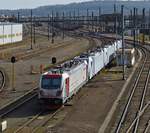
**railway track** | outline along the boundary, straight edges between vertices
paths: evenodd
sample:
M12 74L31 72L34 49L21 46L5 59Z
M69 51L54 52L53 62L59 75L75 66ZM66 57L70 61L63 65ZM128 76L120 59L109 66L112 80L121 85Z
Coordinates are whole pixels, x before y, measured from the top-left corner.
M35 88L28 92L24 95L18 98L10 103L7 103L9 104L3 106L0 110L0 118L3 122L3 120L7 120L8 117L15 112L16 112L26 104L27 104L32 101L32 100L37 98L37 91L38 87L35 87ZM40 121L39 119L38 119L43 113L43 111L39 112L38 110L38 112L35 116L34 114L34 117L29 120L31 121L27 121L22 125L23 124L19 124L19 128L16 130L14 131L18 132L21 131L24 127L29 126L31 124L33 124L33 121ZM48 118L48 120L47 118L43 120L41 120L41 123L41 127L44 122L45 124L47 120L48 121L59 111L55 112L52 112ZM94 40L90 38L86 38L88 39L90 44L91 44L93 45L89 45L92 47L96 45ZM40 130L37 128L33 129L36 130ZM61 63L60 61L58 64ZM6 131L7 133L7 130Z
M24 104L31 100L37 96L37 89L39 88L35 88L25 94L21 96L13 101L7 104L0 108L0 119L2 120L6 118L8 114L14 111L20 107Z
M0 71L0 92L2 92L4 88L6 80L6 78L5 74L1 69Z
M12 56L15 56L17 60L17 61L22 60L27 60L41 54L49 51L54 50L58 48L66 47L71 43L70 39L69 41L64 42L66 43L62 42L57 43L57 45L53 45L45 48L32 50L29 50L25 52L18 52ZM85 39L89 40L90 43L91 40L89 38L85 37ZM8 60L10 60L11 54L9 57L8 55ZM79 37L77 38L82 38L80 37Z
M57 115L63 108L63 106L61 107L55 111L46 112L45 109L43 112L43 110L41 111L35 116L31 119L27 121L13 132L16 133L22 133L22 132L27 130L28 128L30 132L31 133L35 133L45 130L44 128L45 124L46 126L48 122L56 116L54 115ZM40 117L46 117L43 119L41 118L40 120ZM44 115L47 113L48 113L48 115Z
M149 102L149 97L147 94L149 87L148 89L148 84L150 76L150 57L149 52L147 49L143 48L142 49L144 55L144 59L143 60L142 65L139 71L133 86L130 94L127 101L122 113L120 117L119 121L115 130L115 133L133 132L135 133L140 130L144 126L140 127L141 122L140 116L137 120L136 118L138 117L143 110L144 106ZM144 123L147 121L144 117ZM147 109L148 109L147 107L144 111ZM131 123L135 122L134 123L134 124ZM135 120L136 119L136 122Z
M126 102L124 100L120 103L124 103L121 105L120 104L120 109L117 115L115 122L114 122L112 127L111 130L112 133L138 133L136 132L143 133L149 133L150 131L150 88L150 50L147 48L143 46L141 46L137 41L136 45L138 48L142 50L144 56L140 67L137 76L136 74L136 79L133 85L128 98ZM125 39L125 42L131 44L133 44L133 41L128 39ZM107 37L105 38L112 39L113 39L113 37ZM120 111L121 110L121 113L120 115ZM125 103L125 107L124 105Z
M25 52L19 52L13 55L14 56L18 59L16 60L26 60L30 58L34 57L43 53L51 50L55 50L57 48L63 47L67 46L70 42L71 41L66 41L64 45L63 43L65 42L61 43L63 42L58 43L58 45L54 45L53 47L53 45L49 47L43 48L41 49L29 50Z
M149 111L150 107L149 106L149 98L147 95L150 93L146 93L149 86L148 86L150 74L150 62L149 57L150 57L147 50L142 48L143 52L145 56L144 57L143 65L142 65L134 85L135 90L133 95L131 99L135 99L134 100L129 102L131 106L127 107L127 108L131 109L131 112L127 111L124 116L123 120L119 120L121 121L121 126L116 126L122 128L116 128L116 132L130 132L131 130L135 132L140 131L138 132L143 132L145 133L149 131L150 125L150 117L146 117L149 116L150 116ZM42 126L56 115L57 111L50 114L48 118L43 120L39 119L39 117L43 115L43 111L41 111L31 119L28 121L27 121L17 129L13 132L20 132L26 128L31 127L31 126L35 121L36 125L35 123L36 126L38 124L39 127L43 127ZM35 127L31 129L31 132L33 133L37 132L41 129ZM145 107L144 114L143 112L141 116L138 112L142 112ZM135 122L133 125L132 123L135 121ZM136 125L135 127L136 123L138 123L137 126ZM122 125L125 124L125 127ZM138 89L138 90L135 89L139 88ZM144 90L141 89L144 88ZM3 115L6 116L6 114ZM142 93L142 97L141 95ZM139 114L139 118L138 116ZM136 128L137 127L139 128Z

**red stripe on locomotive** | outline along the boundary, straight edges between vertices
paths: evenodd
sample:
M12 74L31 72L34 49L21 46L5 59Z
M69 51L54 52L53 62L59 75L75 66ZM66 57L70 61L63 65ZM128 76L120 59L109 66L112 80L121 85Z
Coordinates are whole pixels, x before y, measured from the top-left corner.
M59 74L60 75L56 74L58 75L54 74L50 74L52 75L45 75L46 78L59 78L63 76Z
M69 95L69 78L67 78L66 81L66 88L67 98Z

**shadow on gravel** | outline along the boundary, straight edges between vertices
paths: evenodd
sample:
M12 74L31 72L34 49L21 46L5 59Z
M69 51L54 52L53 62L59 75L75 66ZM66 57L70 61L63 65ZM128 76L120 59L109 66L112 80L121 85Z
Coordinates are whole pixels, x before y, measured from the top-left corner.
M27 103L26 103L22 106L16 110L10 113L12 114L9 115L5 117L7 118L23 118L32 117L36 115L42 111L42 109L39 104L38 101L37 97L33 99ZM50 112L45 111L48 113Z
M95 79L97 80L94 79L90 81L89 82L88 84L100 83L101 82L102 83L112 81L123 81L121 78L117 79L112 79L106 78L104 79L97 79L99 80Z
M6 116L6 118L31 118L35 116L41 112L43 112L41 116L44 116L52 113L56 111L57 109L50 110L42 107L39 103L37 97L35 98L27 103L26 103L18 109L12 112L10 115Z

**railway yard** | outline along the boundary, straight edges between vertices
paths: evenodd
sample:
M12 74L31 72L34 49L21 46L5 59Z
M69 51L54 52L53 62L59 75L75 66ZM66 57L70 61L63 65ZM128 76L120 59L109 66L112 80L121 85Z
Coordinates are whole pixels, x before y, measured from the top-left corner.
M89 130L89 132L94 131L99 128L99 123L95 128L94 125L93 126L95 120L98 121L98 117L103 118L104 120L104 115L107 115L105 114L98 114L99 110L101 112L106 112L109 110L109 106L114 102L111 100L116 97L120 90L118 89L113 96L110 95L113 93L113 88L115 88L121 80L121 75L119 72L117 75L112 73L108 71L109 72L103 72L103 74L99 74L96 78L84 87L74 99L70 101L71 106L66 106L62 109L63 110L56 115L54 115L54 121L52 118L53 112L49 114L45 114L45 111L43 117L43 110L41 111L38 107L37 98L38 97L29 95L27 102L26 102L16 110L8 112L8 114L4 114L6 113L5 109L4 109L2 117L4 117L9 123L10 129L9 127L7 132L12 132L12 131L16 132L27 131L25 130L35 132L34 130L44 130L46 129L41 127L43 126L47 129L46 125L48 126L49 122L55 125L59 121L67 119L67 124L68 122L72 125L67 125L65 126L72 126L68 128L67 127L68 133L70 129L75 128L76 130L76 127L72 127L73 126L79 126L73 124L73 120L79 118L83 124L87 121L87 125L88 123L88 119L92 119L90 118L86 118L88 115L88 113L96 114L93 120L94 121L90 121L89 126L91 123L91 127L89 127L85 125L85 129L83 130ZM27 82L24 78L19 81L20 84L16 84L16 92L11 91L11 88L7 90L6 90L2 93L3 95L1 100L2 105L11 101L17 97L25 93L38 84L34 83L28 83L27 85L24 83L29 82L28 80ZM77 39L75 44L79 46L78 53L74 53L69 51L72 55L66 55L67 48L64 52L65 54L64 59L61 59L58 54L56 54L57 49L58 49L58 53L62 49L58 47L55 51L54 57L56 55L57 55L57 60L61 61L65 60L65 56L70 57L79 54L79 50L81 50L81 52L80 53L92 47L89 43L88 40L83 39L83 43L86 45L81 47L82 42L78 44ZM22 68L21 75L21 79L24 75L27 79L33 75L30 74L30 67L26 67L23 75L23 70ZM105 104L100 102L101 100L102 102L105 97L106 96L111 97L113 98L108 100ZM35 61L34 62L34 66L37 62L37 66L39 66L38 61L36 61L36 56L29 60ZM17 69L15 70L19 70L19 66L21 68L26 64L23 64L21 59L21 63L17 65ZM33 81L37 80L38 83L38 80L39 74L34 74L34 76L33 80ZM97 39L98 40L95 39L95 45L101 44L101 41ZM73 50L77 47L70 46L72 44L69 44L68 49ZM48 55L48 59L45 61L48 62L50 58L49 59L48 52L45 56L45 53L43 56L47 57ZM106 88L110 90L109 93L105 93ZM35 129L37 128L37 124L41 125L39 129ZM98 110L97 109L97 104L101 104L98 106L100 106ZM74 116L68 116L73 112ZM62 50L60 56L64 55L63 54L63 51ZM60 130L64 130L66 133L66 129L62 129L60 127ZM86 108L90 111L86 113ZM46 117L48 117L44 121L42 120ZM68 118L69 119L71 119L72 122L69 122ZM47 122L43 122L48 120L47 119L51 120ZM20 77L19 76L16 80L20 79ZM120 86L124 83L122 82L121 82ZM20 85L25 84L24 87ZM25 59L28 61L27 64L29 63L28 59ZM97 95L101 95L98 98ZM94 99L95 103L92 103ZM88 104L90 105L86 107L86 105ZM67 117L65 119L65 117L67 113ZM82 111L81 115L79 112ZM82 125L81 123L81 128L83 128ZM95 110L89 110L91 109L89 108L93 109ZM51 55L53 56L52 53L51 51ZM114 85L111 83L114 82ZM31 82L31 78L30 78L30 82ZM103 90L101 89L99 88L103 88ZM57 117L61 117L57 119ZM81 119L83 116L83 120ZM102 119L100 120L102 123ZM33 124L34 122L35 120L35 124ZM48 123L47 124L43 124L44 123ZM104 82L104 84L101 83ZM7 97L7 99L4 98ZM41 59L40 62L41 64ZM9 91L9 96L8 94ZM32 100L29 99L31 98ZM23 102L25 101L20 101ZM56 121L55 119L56 116ZM79 123L80 125L80 120Z
M37 94L36 86L38 86L39 77L40 73L40 67L41 63L48 65L51 65L46 63L50 60L52 56L56 56L59 62L61 62L89 49L90 49L94 46L103 44L103 39L101 42L98 38L93 39L93 44L91 45L89 39L81 38L76 38L76 42L73 38L66 38L63 43L56 43L55 47L51 46L46 46L40 51L48 51L43 54L34 52L30 55L26 54L25 58L20 56L22 58L17 61L16 67L16 80L20 83L16 82L15 90L17 91L13 92L10 84L1 94L1 108L5 107L4 105L12 102L12 105L8 108L2 109L1 114L2 112L1 118L2 118L8 121L8 128L5 132L44 132L48 131L55 132L74 132L72 133L81 132L98 132L106 117L116 99L120 92L123 85L126 82L122 80L122 73L116 71L121 69L113 67L111 68L107 68L101 72L93 79L86 85L82 88L80 92L63 107L62 107L56 111L52 111L44 110L40 109L38 105ZM7 71L11 68L11 63L8 62L9 57L7 60L2 60L3 63L1 67ZM142 59L137 58L139 65L145 58L145 63L148 58L147 56L148 52L144 49L140 51L143 54ZM114 132L116 124L114 125L112 124L106 131L110 132ZM132 68L128 68L126 74L127 78L133 70ZM31 73L31 65L34 64L34 69L35 73ZM17 101L16 98L25 95L23 99ZM43 49L46 47L51 47L50 51ZM127 92L123 95L130 95ZM14 51L19 48L13 48ZM28 94L29 90L32 93ZM15 105L13 100L16 100ZM115 116L112 121L116 119ZM139 67L136 71L140 70ZM40 62L38 61L40 57ZM147 67L142 67L145 69ZM124 107L120 107L121 109ZM31 90L34 89L34 91Z
M138 39L138 34L137 30L144 27L131 28L129 24L127 28L133 30L133 35L127 35L124 32L124 26L127 27L124 19L123 6L118 20L116 13L115 23L113 32L103 31L110 28L104 25L105 17L101 20L101 15L93 17L93 11L91 17L87 16L80 16L72 18L64 15L59 17L57 13L56 17L52 16L38 18L32 16L32 9L30 17L20 17L18 13L17 23L0 23L0 30L4 30L0 34L0 132L9 133L150 133L150 42L144 40L144 32L143 35L143 40ZM130 24L137 22L131 18L126 16ZM145 10L143 10L143 17L145 17ZM143 29L150 30L149 26ZM117 20L119 22L117 28ZM142 25L144 23L138 22ZM120 22L122 27L119 26Z

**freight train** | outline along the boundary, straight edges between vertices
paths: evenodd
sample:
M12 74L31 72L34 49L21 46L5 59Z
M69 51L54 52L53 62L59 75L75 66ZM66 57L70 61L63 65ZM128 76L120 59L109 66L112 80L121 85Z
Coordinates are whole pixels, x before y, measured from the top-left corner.
M110 62L111 62L116 55L116 51L122 47L122 43L121 40L118 40L108 45L103 48L98 47L93 50L87 52L80 55L69 61L67 61L60 65L54 68L53 68L41 75L39 88L39 92L38 97L41 103L48 105L61 105L65 103L75 94L79 91L79 89L91 79Z

